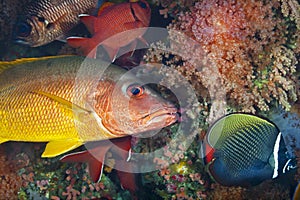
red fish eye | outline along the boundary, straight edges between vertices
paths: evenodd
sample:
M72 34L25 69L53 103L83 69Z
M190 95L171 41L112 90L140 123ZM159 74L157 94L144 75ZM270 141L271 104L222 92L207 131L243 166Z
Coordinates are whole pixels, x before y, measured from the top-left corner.
M132 85L127 88L127 93L131 98L131 96L138 97L142 95L143 95L144 91L144 87L139 85Z
M143 2L139 1L138 3L141 8L146 9L147 8L147 4Z

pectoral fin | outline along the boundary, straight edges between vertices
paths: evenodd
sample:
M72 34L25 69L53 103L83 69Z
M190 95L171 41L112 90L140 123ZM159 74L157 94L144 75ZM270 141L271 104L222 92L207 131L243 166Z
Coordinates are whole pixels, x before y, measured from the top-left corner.
M90 111L75 104L65 99L60 97L46 92L40 91L33 91L33 93L34 93L45 96L59 103L65 108L70 110L74 115L75 119L79 120L79 116L87 115L91 114L91 111Z
M54 157L72 150L82 145L82 141L81 143L80 141L71 139L72 140L65 140L51 141L47 143L45 150L42 155L42 157Z

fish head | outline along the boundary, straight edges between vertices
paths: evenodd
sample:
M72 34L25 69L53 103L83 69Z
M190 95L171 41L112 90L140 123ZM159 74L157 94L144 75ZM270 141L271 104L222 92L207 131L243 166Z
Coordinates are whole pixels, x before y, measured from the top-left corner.
M156 92L146 85L134 79L127 79L125 80L119 81L115 84L108 84L100 83L98 93L94 98L94 107L95 111L101 118L103 126L111 133L115 135L130 135L159 129L170 125L174 123L178 120L179 116L178 108L172 103L164 99ZM101 92L102 88L106 88L106 93L105 95Z
M151 17L151 9L147 1L141 0L140 1L132 2L130 3L130 7L133 14L137 21L140 21L143 25L145 27L149 26Z
M16 42L21 44L28 45L32 47L34 47L46 44L50 42L55 38L52 37L54 33L54 25L53 23L49 23L45 18L36 16L30 16L25 18L25 20L20 21L17 23L15 31L16 31Z

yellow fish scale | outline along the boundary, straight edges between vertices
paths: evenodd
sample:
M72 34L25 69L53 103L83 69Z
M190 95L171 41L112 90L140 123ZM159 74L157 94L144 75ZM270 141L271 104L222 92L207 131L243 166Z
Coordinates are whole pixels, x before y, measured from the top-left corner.
M74 138L79 138L75 126L73 113L59 103L49 98L33 92L28 91L28 89L34 89L31 87L26 89L22 87L16 89L11 94L4 97L4 98L0 100L7 103L0 105L1 114L0 115L1 121L0 125L1 135L2 138L8 138L17 141L36 141L41 142L61 139ZM65 93L56 94L56 90L45 90L48 92L70 101L73 90L70 90L70 82L69 84L65 84L65 86L69 86L69 90L61 90ZM35 90L41 90L44 88L36 88Z

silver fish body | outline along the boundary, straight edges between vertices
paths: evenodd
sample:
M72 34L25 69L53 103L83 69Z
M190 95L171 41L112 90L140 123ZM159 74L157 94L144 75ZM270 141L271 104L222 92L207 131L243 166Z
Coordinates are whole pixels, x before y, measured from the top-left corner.
M21 18L16 25L15 29L17 42L28 45L32 47L35 47L47 44L57 39L61 38L72 28L79 23L79 19L78 15L84 13L91 14L99 6L100 2L97 0L39 0L31 2L24 10L24 13Z

